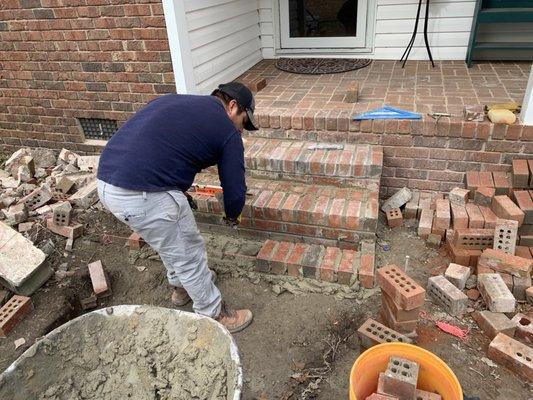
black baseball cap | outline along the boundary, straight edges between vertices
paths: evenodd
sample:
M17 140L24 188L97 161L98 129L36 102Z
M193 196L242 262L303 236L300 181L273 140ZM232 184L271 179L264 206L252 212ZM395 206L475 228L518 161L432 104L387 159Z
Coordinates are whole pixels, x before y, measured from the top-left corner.
M255 107L255 103L253 95L249 88L243 84L238 82L228 82L230 83L220 84L217 89L222 92L234 99L245 109L247 116L247 121L244 126L246 130L250 131L259 130L254 119L253 115ZM217 91L215 90L213 93Z

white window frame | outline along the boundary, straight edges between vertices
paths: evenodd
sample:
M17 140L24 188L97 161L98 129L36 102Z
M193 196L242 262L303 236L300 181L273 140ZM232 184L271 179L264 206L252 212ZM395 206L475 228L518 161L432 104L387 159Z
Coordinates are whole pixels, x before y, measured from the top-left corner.
M335 49L358 48L365 48L367 43L366 39L368 19L368 6L369 0L359 0L357 14L357 36L344 37L290 37L289 14L289 0L279 0L279 15L280 37L280 48L284 50L287 49Z

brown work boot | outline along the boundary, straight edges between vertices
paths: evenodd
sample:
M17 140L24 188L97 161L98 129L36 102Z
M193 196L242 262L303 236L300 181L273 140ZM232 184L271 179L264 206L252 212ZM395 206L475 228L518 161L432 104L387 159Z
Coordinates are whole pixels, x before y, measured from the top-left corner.
M180 307L184 306L189 303L191 299L186 290L182 287L174 287L172 293L171 298L171 302L176 306ZM215 283L217 278L217 274L214 270L210 270L212 278L212 282Z
M246 309L234 310L228 307L224 301L222 301L221 306L221 310L219 316L215 320L223 325L227 328L230 333L235 333L241 331L250 325L252 321L253 317L252 312Z

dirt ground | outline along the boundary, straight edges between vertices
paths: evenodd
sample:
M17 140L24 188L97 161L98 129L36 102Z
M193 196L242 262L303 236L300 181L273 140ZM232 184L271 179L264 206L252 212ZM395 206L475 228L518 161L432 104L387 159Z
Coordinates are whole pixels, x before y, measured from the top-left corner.
M218 259L210 256L211 266L219 272L218 283L224 297L231 306L250 308L254 313L254 322L249 328L235 336L242 357L245 379L243 399L322 399L348 399L348 378L351 367L360 352L356 330L369 317L376 317L380 303L378 290L362 291L357 299L340 299L330 294L293 294L286 292L279 294L268 280L248 277L239 260L235 260L234 273L226 267L221 269ZM84 237L76 240L73 254L63 254L64 240L54 236L55 250L50 257L54 270L61 271L32 297L36 310L4 339L0 339L0 370L4 369L38 338L66 321L83 313L79 300L90 295L91 287L86 266L90 262L101 259L109 275L113 293L112 297L99 301L98 307L122 304L147 304L171 307L169 290L162 265L158 260L138 259L133 266L128 260L128 248L124 246L124 239L130 232L109 215L99 211L94 211L82 216L87 228ZM418 344L440 356L456 373L466 395L492 400L533 399L531 389L512 373L502 367L483 361L489 341L479 330L468 313L459 319L448 316L428 300L425 306L428 315L420 319ZM406 255L410 255L409 274L425 287L428 276L442 272L449 262L443 250L436 251L425 246L413 229L403 227L390 230L381 223L378 234L377 266L389 263L404 264ZM463 341L440 331L435 325L435 320L442 320L470 330L467 340ZM49 234L44 229L31 237L38 243L48 240ZM26 338L26 345L15 351L13 341L21 337ZM208 232L206 239L209 248L217 245L217 238ZM471 311L482 307L482 302L471 302ZM386 243L391 247L388 251L382 250ZM211 255L216 249L208 248ZM147 267L142 272L138 266Z

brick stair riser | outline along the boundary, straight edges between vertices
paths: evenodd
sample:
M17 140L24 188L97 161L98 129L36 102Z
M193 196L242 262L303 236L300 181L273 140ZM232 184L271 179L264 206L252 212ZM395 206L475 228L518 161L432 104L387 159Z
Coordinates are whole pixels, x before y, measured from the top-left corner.
M252 226L260 223L259 221L306 226L366 232L375 232L377 225L377 211L378 203L375 196L362 201L322 196L304 196L292 193L287 193L263 191L260 196L265 195L261 197L248 198L242 212L242 217L249 220ZM196 195L192 193L198 204L198 213L211 214L219 217L222 212L221 206L214 196Z
M281 241L267 240L257 255L256 271L298 277L312 278L328 282L350 285L356 281L359 273L363 270L367 270L370 265L365 265L370 263L373 271L375 246L373 243L365 243L359 251L314 245Z
M343 149L321 149L309 150L308 147L317 143L299 141L248 139L246 143L245 158L246 167L250 169L263 170L278 172L320 175L329 177L333 176L361 178L380 178L383 153L380 146L345 144Z
M342 249L357 250L362 241L375 241L376 237L374 233L367 232L353 233L351 242L342 236L340 239L333 238L329 239L323 236L305 236L298 234L293 234L286 232L275 232L264 230L260 230L253 228L246 228L240 225L237 231L230 228L221 221L221 217L217 217L219 222L214 221L215 216L209 215L208 218L211 222L206 222L198 220L198 227L203 232L209 232L228 235L234 234L246 238L257 240L265 240L270 239L280 241L287 241L297 243L317 244L317 245L338 247Z
M246 229L258 232L263 232L266 236L276 234L283 238L288 237L297 237L307 239L311 242L323 244L327 239L328 243L336 243L343 242L346 246L351 248L355 247L364 239L372 239L376 237L374 233L377 228L377 220L373 232L369 226L369 231L359 231L331 228L309 225L268 220L259 220L251 218L242 217L239 227L239 231ZM220 215L202 213L197 211L195 215L198 222L207 225L226 226Z

